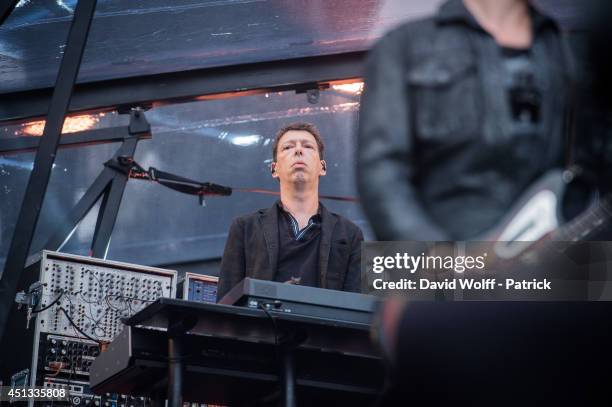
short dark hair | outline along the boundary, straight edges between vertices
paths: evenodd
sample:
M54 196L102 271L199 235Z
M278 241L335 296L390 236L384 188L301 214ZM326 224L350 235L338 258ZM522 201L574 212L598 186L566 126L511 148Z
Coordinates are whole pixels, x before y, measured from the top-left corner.
M324 156L324 144L321 136L316 126L310 123L304 122L295 122L282 127L276 134L275 139L273 145L273 161L276 162L277 158L277 150L279 142L283 135L289 131L296 130L301 130L306 131L313 135L316 141L319 155L322 160Z

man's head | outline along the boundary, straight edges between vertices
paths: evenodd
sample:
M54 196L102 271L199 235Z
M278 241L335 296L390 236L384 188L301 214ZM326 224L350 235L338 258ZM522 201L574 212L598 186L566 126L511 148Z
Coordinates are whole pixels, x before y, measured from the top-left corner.
M309 123L293 123L283 127L277 132L273 147L273 162L271 166L272 176L282 182L306 182L318 179L318 177L326 174L326 164L323 159L324 149L324 145L321 137L316 127Z

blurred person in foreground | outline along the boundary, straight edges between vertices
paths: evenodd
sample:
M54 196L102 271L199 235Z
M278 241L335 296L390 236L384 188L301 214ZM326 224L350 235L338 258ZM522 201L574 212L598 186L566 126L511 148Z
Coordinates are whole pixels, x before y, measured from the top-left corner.
M360 115L358 154L358 183L364 209L379 240L410 240L431 241L478 240L496 226L527 187L549 169L564 167L568 158L567 114L571 109L573 66L568 48L555 22L532 7L527 0L452 0L443 4L434 17L405 24L385 35L375 46L369 55ZM584 206L581 201L572 206Z
M411 303L396 298L387 301L378 313L373 331L393 371L393 383L382 405L446 405L450 403L475 406L526 405L593 405L610 400L607 384L612 357L610 321L612 308L609 302L465 302ZM582 94L582 101L595 96L596 103L588 104L610 120L612 110L612 59L608 51L612 38L612 4L600 1L593 10L588 41L588 71L584 74L589 80L591 89L595 94ZM584 127L577 159L593 159L594 176L603 192L611 188L607 163L612 153L609 133L589 132L589 127ZM411 236L412 225L404 224L405 230L381 230L384 237ZM579 115L594 117L589 111L580 111ZM493 2L502 7L505 1ZM559 95L564 94L564 89L557 89ZM494 157L505 161L508 157ZM582 119L590 125L593 121Z

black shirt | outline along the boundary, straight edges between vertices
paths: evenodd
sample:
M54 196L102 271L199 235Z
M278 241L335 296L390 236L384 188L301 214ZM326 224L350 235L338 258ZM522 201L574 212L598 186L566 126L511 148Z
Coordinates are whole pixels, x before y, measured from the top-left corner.
M288 212L282 208L282 204L278 202L279 247L278 266L274 281L284 282L293 281L302 285L312 286L316 287L320 286L319 281L319 252L321 229L321 217L319 213L312 216L305 227L300 230L297 220Z

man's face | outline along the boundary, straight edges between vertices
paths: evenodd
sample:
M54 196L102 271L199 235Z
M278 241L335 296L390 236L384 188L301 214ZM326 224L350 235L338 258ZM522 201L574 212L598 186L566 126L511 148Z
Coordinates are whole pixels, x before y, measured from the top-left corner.
M283 182L305 183L316 179L320 176L325 175L324 165L320 157L315 137L310 132L303 130L289 130L280 139L277 148L277 158L272 176Z

